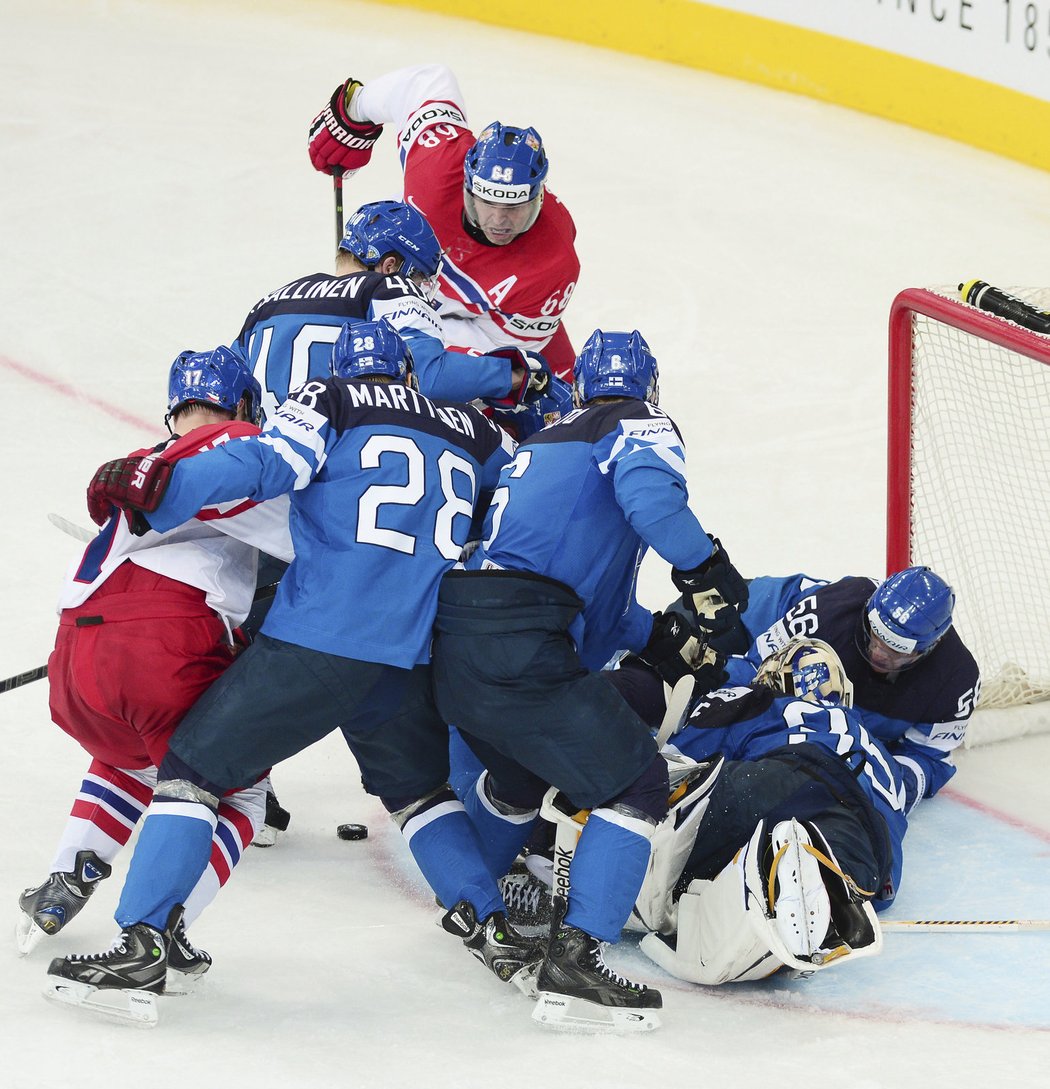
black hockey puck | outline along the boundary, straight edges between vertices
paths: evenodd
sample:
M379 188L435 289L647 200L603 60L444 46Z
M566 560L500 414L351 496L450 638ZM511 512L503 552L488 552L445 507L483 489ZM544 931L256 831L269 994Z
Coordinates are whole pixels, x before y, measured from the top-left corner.
M340 824L337 829L337 834L340 839L353 841L366 839L368 836L368 829L366 825L355 823Z

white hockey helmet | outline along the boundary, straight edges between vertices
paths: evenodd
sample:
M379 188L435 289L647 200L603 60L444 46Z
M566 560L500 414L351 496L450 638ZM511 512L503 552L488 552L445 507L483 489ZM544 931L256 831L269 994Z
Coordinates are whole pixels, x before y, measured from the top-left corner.
M861 889L841 869L832 850L816 824L792 819L779 822L769 832L762 821L735 862L743 867L746 912L751 929L765 940L775 957L788 966L805 973L823 969L840 960L876 955L882 950L882 932L870 900L873 892Z
M825 702L853 707L853 687L835 650L826 641L806 636L797 636L766 657L759 668L754 683L763 685L783 694L812 702Z

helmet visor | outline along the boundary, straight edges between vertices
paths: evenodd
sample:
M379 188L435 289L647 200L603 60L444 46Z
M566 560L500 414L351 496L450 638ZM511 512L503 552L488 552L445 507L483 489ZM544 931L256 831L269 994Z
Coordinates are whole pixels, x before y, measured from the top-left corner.
M439 256L436 269L432 272L428 272L421 268L411 258L403 258L397 273L408 279L420 289L424 296L429 302L433 302L436 296L443 262L443 258Z
M495 244L505 244L527 231L534 225L541 209L543 198L542 191L528 200L528 185L519 187L505 186L498 191L516 199L510 199L495 196L490 186L486 191L488 195L484 197L468 188L464 188L464 209L468 222L483 233L488 240ZM520 187L521 193L509 192Z

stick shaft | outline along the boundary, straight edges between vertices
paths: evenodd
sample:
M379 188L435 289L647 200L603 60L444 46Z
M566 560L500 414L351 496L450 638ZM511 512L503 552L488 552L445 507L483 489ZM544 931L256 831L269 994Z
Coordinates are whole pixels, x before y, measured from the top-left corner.
M335 166L332 173L335 208L335 220L336 246L338 247L343 235L344 227L343 198L343 169Z
M5 692L47 677L47 664L0 681L0 692Z
M1030 930L1050 930L1050 919L1017 919L1015 920L893 920L882 922L881 926L884 931L929 931L952 932L1014 932Z

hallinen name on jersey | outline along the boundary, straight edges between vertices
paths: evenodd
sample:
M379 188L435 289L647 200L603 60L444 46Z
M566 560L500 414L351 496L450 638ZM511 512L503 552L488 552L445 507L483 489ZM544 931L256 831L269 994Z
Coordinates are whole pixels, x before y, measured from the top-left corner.
M415 284L399 276L388 276L375 272L358 272L343 277L319 272L294 280L259 300L248 314L234 344L245 354L263 390L263 413L267 419L290 394L310 379L325 379L330 376L332 348L344 323L387 319L409 345L419 386L425 395L456 401L468 401L480 396L503 397L510 383L510 361L502 358L472 356L445 350L441 325L434 309Z

